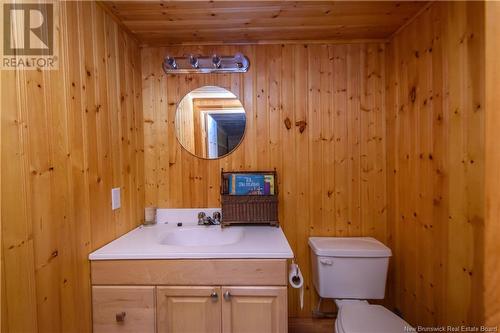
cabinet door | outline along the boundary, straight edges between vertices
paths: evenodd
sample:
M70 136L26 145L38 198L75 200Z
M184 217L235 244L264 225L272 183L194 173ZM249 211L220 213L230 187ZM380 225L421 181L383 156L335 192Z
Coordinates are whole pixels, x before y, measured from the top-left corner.
M222 287L223 298L222 305L222 319L223 333L287 333L287 291L286 287L235 287Z
M93 313L93 333L102 333L125 332L130 333L134 332L141 333L155 333L155 301L154 297L155 287L151 286L133 286L128 287L108 286L92 286Z
M165 333L217 333L221 332L221 287L187 286L174 287L166 286L164 287L157 287L157 322L158 332Z

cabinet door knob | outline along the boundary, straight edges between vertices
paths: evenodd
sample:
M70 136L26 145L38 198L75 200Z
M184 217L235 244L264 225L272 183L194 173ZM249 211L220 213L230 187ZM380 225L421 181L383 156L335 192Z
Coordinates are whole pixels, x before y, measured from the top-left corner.
M230 291L226 291L223 296L226 301L229 301L231 299L231 295Z
M211 297L213 301L217 301L218 299L218 295L216 291L214 291L210 294L210 298Z
M126 314L126 312L121 312L116 314L116 322L122 323L123 322L124 322Z

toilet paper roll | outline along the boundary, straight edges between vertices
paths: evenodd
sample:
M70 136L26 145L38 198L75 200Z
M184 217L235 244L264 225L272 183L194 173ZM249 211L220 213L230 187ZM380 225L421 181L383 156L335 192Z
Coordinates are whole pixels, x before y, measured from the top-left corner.
M303 277L301 271L299 267L296 263L292 263L290 266L289 271L289 282L292 287L296 289L300 289L300 306L302 310L303 308L304 291L303 288Z

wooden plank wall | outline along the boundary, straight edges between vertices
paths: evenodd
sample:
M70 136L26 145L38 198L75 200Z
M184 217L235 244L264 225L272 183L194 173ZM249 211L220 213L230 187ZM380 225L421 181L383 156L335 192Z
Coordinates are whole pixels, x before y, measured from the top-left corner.
M477 324L482 323L482 279L484 267L483 243L484 233L484 81L484 2L436 2L396 35L390 42L387 52L387 157L388 223L392 237L390 244L394 251L391 290L395 306L411 324L428 325Z
M485 237L484 254L485 252L484 293L485 324L491 326L500 326L500 261L499 257L500 249L500 172L500 151L498 143L498 132L500 128L500 96L499 92L500 82L500 62L498 62L498 55L500 51L500 10L500 2L486 2L485 7L485 65L487 69L485 75L485 109L486 113L485 164L486 193L485 198L486 204Z
M145 165L145 204L161 207L219 207L219 170L265 170L277 168L279 176L280 196L279 217L285 233L292 247L305 278L305 305L303 311L298 308L298 292L292 289L289 294L289 316L310 316L317 299L311 281L309 249L307 242L309 236L348 236L371 235L385 242L389 238L386 222L385 119L385 44L353 44L349 45L270 45L145 48L142 52ZM187 92L204 85L218 85L231 91L239 97L247 113L247 126L244 142L230 156L217 160L209 161L196 158L181 148L176 139L174 124L176 105ZM240 51L250 58L250 72L243 74L178 75L165 75L161 67L162 60L168 54L176 56L190 53L211 54L215 52L228 55ZM300 122L307 124L301 133Z
M90 273L87 257L90 252L131 229L139 223L143 214L143 154L141 68L140 53L136 42L119 28L101 7L92 2L61 2L59 23L60 69L52 71L1 71L2 183L1 203L2 237L2 332L91 332ZM122 209L111 211L110 190L116 186L121 186Z

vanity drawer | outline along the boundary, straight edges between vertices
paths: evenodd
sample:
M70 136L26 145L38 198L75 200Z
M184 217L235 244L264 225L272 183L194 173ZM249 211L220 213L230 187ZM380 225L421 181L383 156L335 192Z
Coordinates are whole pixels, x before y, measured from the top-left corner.
M115 260L95 261L91 263L93 285L251 285L282 286L287 285L286 259L208 259L204 260L190 259L188 260Z
M125 332L130 333L134 332L141 333L155 333L155 287L149 286L92 286L93 313L93 333L101 333Z

